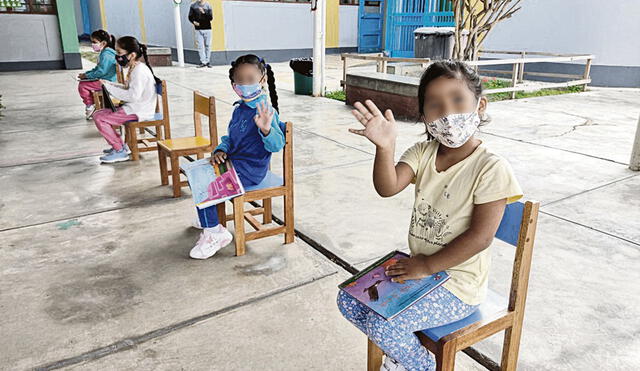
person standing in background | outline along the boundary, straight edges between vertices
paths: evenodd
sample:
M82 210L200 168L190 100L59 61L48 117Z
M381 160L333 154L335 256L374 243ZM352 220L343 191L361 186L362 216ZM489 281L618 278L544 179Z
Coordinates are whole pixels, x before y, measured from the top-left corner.
M209 3L204 0L196 0L191 4L188 19L194 25L196 33L196 38L198 45L200 61L201 62L198 68L207 67L211 68L210 59L211 50L210 48L212 35L211 24L213 17L212 9Z

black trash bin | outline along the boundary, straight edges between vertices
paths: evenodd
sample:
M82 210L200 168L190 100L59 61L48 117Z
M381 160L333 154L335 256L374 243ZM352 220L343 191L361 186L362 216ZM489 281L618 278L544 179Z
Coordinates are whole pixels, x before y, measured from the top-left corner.
M429 58L434 60L441 59L450 59L452 56L455 39L455 27L421 27L414 30L415 47L414 52L416 58Z
M295 58L290 61L290 66L294 73L294 90L295 94L300 95L312 95L313 89L313 62L312 58Z

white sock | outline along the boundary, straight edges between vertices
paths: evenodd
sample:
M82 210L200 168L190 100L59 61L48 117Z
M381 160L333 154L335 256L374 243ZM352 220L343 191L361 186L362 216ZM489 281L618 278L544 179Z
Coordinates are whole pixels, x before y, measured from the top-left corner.
M219 224L214 227L207 228L203 228L208 231L208 232L219 233L223 231L224 227L220 224Z

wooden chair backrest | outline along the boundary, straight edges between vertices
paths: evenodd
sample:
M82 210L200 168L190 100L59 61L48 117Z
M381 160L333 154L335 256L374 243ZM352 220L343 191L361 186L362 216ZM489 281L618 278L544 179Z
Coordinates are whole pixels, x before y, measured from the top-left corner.
M156 107L156 113L162 112L163 116L163 120L168 120L169 115L168 104L168 97L166 85L166 81L162 79L161 83L156 84L156 93L158 96Z
M292 187L293 185L293 124L292 122L286 122L285 125L284 136L285 134L285 144L283 150L283 169L284 187Z
M202 123L202 116L208 117L209 132L211 143L214 148L218 145L219 141L218 140L217 123L215 101L215 97L210 97L203 95L198 91L194 91L194 126L195 136L203 136Z
M535 237L539 207L539 202L528 201L526 202L515 202L507 205L499 227L496 233L495 237L511 245L516 247L509 300L508 311L518 311L523 310L526 300L530 270L532 259L532 253Z

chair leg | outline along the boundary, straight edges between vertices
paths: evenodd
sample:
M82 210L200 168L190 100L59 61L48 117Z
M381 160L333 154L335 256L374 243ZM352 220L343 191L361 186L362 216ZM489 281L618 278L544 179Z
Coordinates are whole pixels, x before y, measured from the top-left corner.
M139 127L138 130L139 134L142 135L145 133L144 129L143 127Z
M171 157L171 173L172 177L173 197L176 198L181 197L180 172L179 162L179 158L172 154Z
M205 158L204 157L204 153L202 152L198 152L196 155L198 160L201 159Z
M267 199L263 199L263 205L262 205L264 210L263 213L263 224L270 224L272 221L272 199L270 198L265 198Z
M381 349L374 343L368 338L367 367L367 371L379 371L381 367L382 363L383 353Z
M241 256L245 254L245 244L244 221L244 196L239 196L232 200L234 212L234 224L235 234L236 256Z
M455 349L451 343L445 343L439 351L435 354L436 362L436 371L454 371L455 363L455 357L456 353Z
M506 371L515 371L516 369L518 359L520 342L521 332L521 324L520 326L509 328L505 330L501 363L501 370Z
M128 141L131 152L132 160L134 161L138 161L139 159L139 151L138 144L137 133L134 127L127 126L127 132L129 139Z
M226 202L225 204L224 202L217 205L217 210L219 222L223 227L226 227L227 226L226 219Z
M161 180L161 184L164 185L168 185L169 183L167 165L167 157L164 151L159 147L158 148L158 155L160 171Z
M284 196L284 208L285 240L285 244L293 243L295 238L294 219L294 214L293 195L290 191L289 194Z

